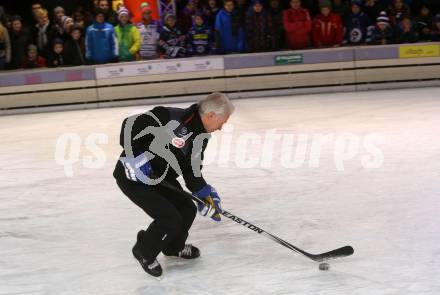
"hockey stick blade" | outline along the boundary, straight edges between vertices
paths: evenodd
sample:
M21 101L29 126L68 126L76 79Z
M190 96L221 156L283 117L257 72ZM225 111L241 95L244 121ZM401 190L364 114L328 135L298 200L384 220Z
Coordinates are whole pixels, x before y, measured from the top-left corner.
M319 254L309 254L309 256L308 257L315 261L319 262L328 261L328 260L340 258L352 255L354 251L353 247L349 246L345 246L331 251Z

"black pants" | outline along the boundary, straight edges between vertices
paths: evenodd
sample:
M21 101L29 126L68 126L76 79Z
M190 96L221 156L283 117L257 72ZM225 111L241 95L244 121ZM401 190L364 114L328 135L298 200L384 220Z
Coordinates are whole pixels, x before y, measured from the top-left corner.
M149 226L139 242L145 259L151 261L156 258L161 251L165 254L174 255L184 248L185 242L188 236L188 232L196 216L197 208L193 202L183 191L179 183L175 180L169 183L177 189L171 189L162 185L148 186L144 184L128 180L124 178L118 178L117 183L122 192L154 220Z

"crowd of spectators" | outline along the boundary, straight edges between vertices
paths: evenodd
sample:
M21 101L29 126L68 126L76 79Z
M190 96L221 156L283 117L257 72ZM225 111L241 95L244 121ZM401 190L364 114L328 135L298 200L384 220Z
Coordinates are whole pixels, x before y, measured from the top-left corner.
M113 12L110 0L94 0L92 9L85 10L81 6L69 14L60 6L49 12L38 1L32 4L33 20L23 20L20 15L8 15L0 5L0 70L8 69L69 66L125 61L144 60L160 58L173 58L214 54L273 51L287 49L298 49L349 46L367 44L377 45L384 44L440 41L440 14L438 1L418 0L244 0L224 0L221 4L216 0L176 0L178 13L167 13L159 20L153 20L151 7L145 2L139 7L143 20L138 23L130 23L131 14L123 5Z

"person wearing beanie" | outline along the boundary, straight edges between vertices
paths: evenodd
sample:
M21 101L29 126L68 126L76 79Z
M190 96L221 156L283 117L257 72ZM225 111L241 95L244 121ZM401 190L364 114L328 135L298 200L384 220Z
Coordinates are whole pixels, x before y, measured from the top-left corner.
M118 41L119 51L119 61L131 61L136 60L140 48L141 40L140 34L137 28L129 22L130 16L128 9L122 6L118 12L119 24L115 27L115 31L116 37Z
M312 23L309 12L306 8L301 7L301 0L290 0L290 8L284 11L283 19L286 33L286 37L288 48L293 50L306 48L310 46L310 38L312 27Z
M178 58L187 56L186 45L186 38L182 31L177 27L176 22L176 17L173 13L169 13L165 15L164 20L165 24L162 28L159 39L159 48L162 55L166 58Z
M38 55L38 48L36 45L30 44L27 49L27 53L25 58L24 59L21 64L21 68L26 69L41 68L46 66L46 62L44 58Z
M96 64L101 64L106 63L113 62L117 61L118 55L118 49L116 37L115 33L114 28L110 23L105 22L105 11L99 8L94 11L95 18L94 19L94 23L87 28L86 35L86 58L88 62Z
M211 54L215 52L215 40L213 30L206 23L205 25L204 14L201 12L197 12L194 17L194 23L192 27L188 33L188 54L194 56L201 56Z
M327 47L336 47L341 45L343 40L343 29L341 17L331 11L331 5L330 1L323 0L320 4L320 9L321 13L317 15L313 21L312 30L312 36L314 47L318 48Z
M11 17L12 23L12 27L9 35L11 44L11 60L9 66L10 69L15 69L19 68L21 63L25 58L28 45L31 44L31 38L29 30L25 27L24 27L22 19L19 15L15 15Z
M250 8L246 16L246 45L248 52L261 52L270 51L274 49L274 32L272 22L264 8L261 0L253 0Z
M362 1L358 0L353 0L351 3L351 12L345 17L344 22L345 31L344 38L344 44L354 45L358 45L366 43L367 31L368 27L372 26L372 22L366 14L362 10Z
M64 61L65 65L70 66L78 66L86 64L85 55L85 49L84 38L82 38L82 26L75 25L72 29L70 35L67 39L64 45Z
M60 19L61 28L63 33L62 34L63 39L65 39L69 36L74 25L74 22L72 18L67 16L62 16Z
M386 12L382 11L376 20L376 26L370 31L370 35L368 39L368 43L374 45L380 45L393 44L394 42L394 34L393 29L389 23L389 19Z
M62 39L58 38L54 39L53 44L52 51L48 58L47 62L47 66L50 67L57 67L64 66L64 59L63 55L64 47L64 43Z
M59 6L55 8L54 9L54 19L56 23L62 23L60 22L62 17L65 16L65 11L63 7Z
M241 21L239 14L235 11L234 6L234 0L224 0L224 4L223 7L217 15L215 23L216 40L217 44L216 46L218 53L222 54L233 53L240 53L246 51L245 40L245 31Z
M141 59L146 60L155 59L159 57L158 51L159 29L159 25L157 21L153 20L152 15L152 9L148 3L145 2L141 4L140 8L142 16L142 21L137 24L136 26L140 34L141 39L141 43L139 53Z

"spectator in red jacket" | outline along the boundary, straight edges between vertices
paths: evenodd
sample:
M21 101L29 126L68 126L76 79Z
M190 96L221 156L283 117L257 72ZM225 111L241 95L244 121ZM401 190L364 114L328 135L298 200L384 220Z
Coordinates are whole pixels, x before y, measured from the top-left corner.
M301 0L291 0L289 9L284 11L283 18L287 43L289 49L302 49L307 48L310 44L310 35L312 27L312 22L309 13L307 9L301 7Z
M28 46L27 54L24 60L22 61L21 68L28 69L45 67L46 66L46 62L44 58L38 55L38 47L32 44Z
M341 45L343 40L343 29L341 17L335 13L331 12L331 5L330 1L322 1L320 4L321 13L316 16L313 22L312 34L313 38L313 43L316 48L327 47L331 46L336 47Z

